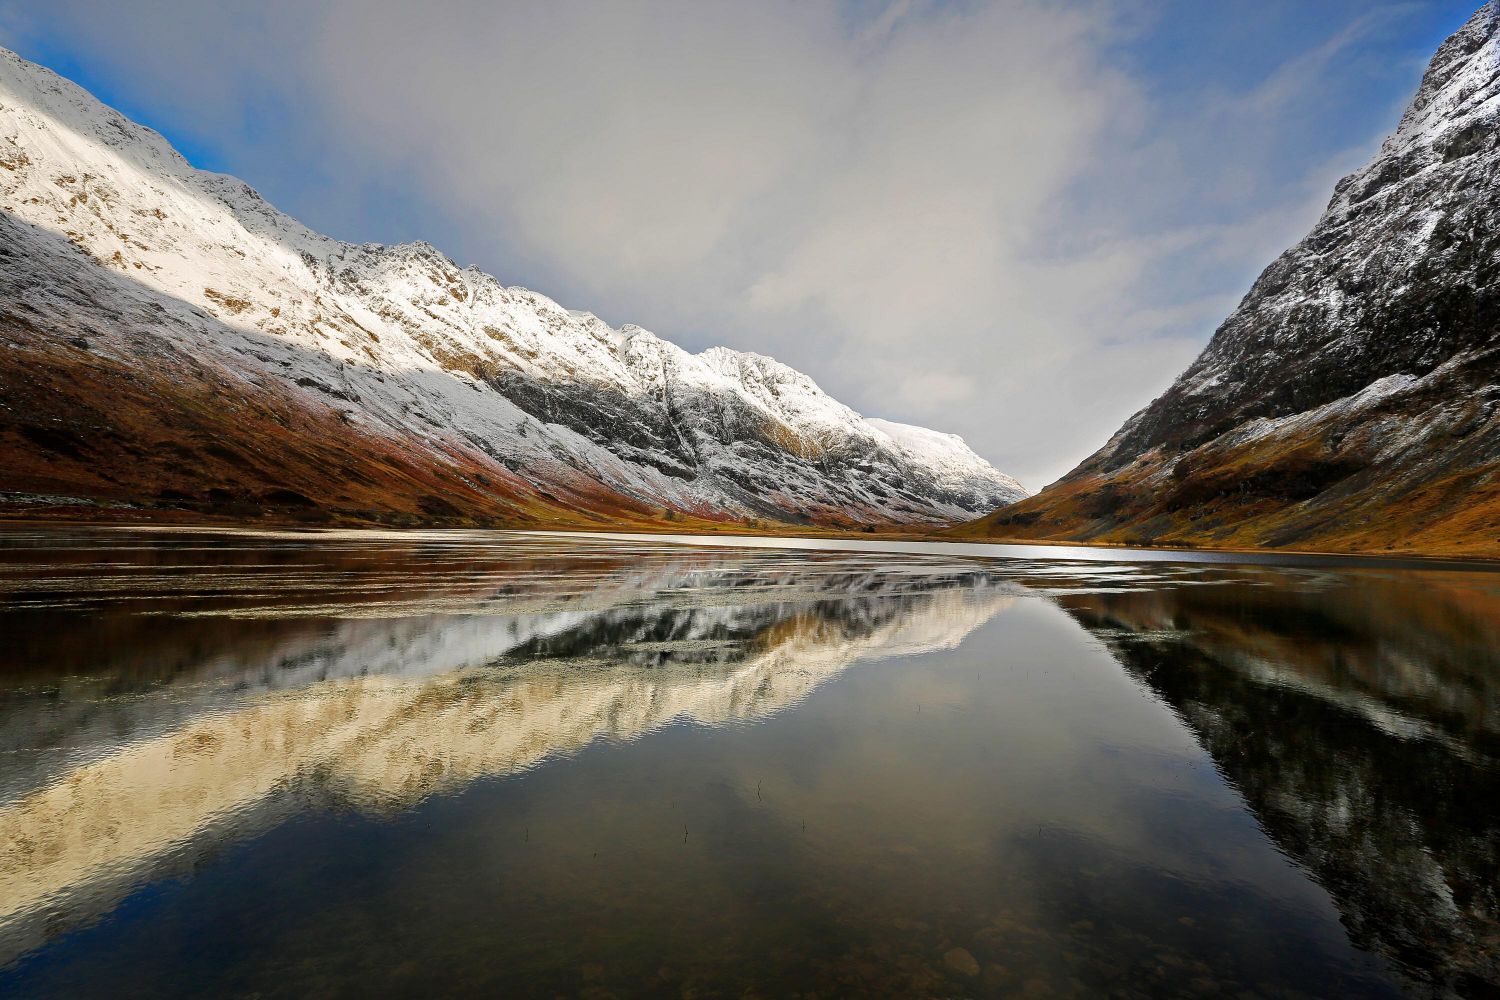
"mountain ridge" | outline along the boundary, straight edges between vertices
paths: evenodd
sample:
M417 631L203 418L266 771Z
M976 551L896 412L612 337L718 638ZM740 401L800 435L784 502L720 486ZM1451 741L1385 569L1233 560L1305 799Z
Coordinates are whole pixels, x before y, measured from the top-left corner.
M824 393L811 378L772 359L718 347L694 355L637 326L610 327L594 316L456 264L429 244L346 244L320 235L274 209L242 180L195 169L159 134L118 114L54 73L0 49L0 202L9 254L0 249L0 329L8 358L0 377L0 432L15 467L5 487L22 493L70 495L113 503L163 502L241 514L277 495L306 513L334 511L424 520L465 515L518 523L757 519L828 526L930 526L971 516L1025 492L951 435L909 433L866 419ZM76 397L75 380L129 403L122 414ZM125 468L100 444L107 431L136 450ZM240 416L226 423L214 412L222 396ZM159 377L166 381L135 399L131 385ZM238 459L217 462L207 452L215 440ZM171 446L187 452L175 464L159 458ZM278 433L288 443L285 463L275 460Z
M1155 401L1130 418L1102 448L1043 492L955 530L957 534L1125 543L1500 555L1500 218L1500 4L1490 0L1438 48L1409 107L1369 164L1337 182L1328 207L1307 236L1270 263L1193 364Z

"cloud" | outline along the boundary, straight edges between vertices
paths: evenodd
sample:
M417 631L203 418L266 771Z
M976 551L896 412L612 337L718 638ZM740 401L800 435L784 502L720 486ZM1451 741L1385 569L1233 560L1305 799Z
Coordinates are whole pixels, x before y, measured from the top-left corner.
M1276 127L1394 12L1350 16L1332 33L1288 54L1250 85L1171 97L1124 56L1146 31L1140 0L855 3L475 0L420 5L384 0L215 5L159 0L128 5L57 0L45 11L0 18L0 30L81 59L189 134L213 137L223 158L287 209L348 239L427 238L454 255L617 322L639 322L694 349L719 342L779 356L861 411L962 433L979 452L1035 488L1068 470L1189 362L1257 267L1317 213L1311 179L1354 166L1358 142L1298 158L1278 144Z
M398 3L372 18L366 0L345 1L329 10L340 31L324 31L316 55L319 87L373 154L404 154L445 196L469 209L482 206L511 228L506 238L523 239L561 266L597 275L600 285L634 284L700 265L707 255L722 252L741 226L755 223L753 207L821 155L825 137L856 81L837 43L839 25L824 9L804 4L725 5L612 3L587 9L547 2L452 3L435 16L431 9Z
M590 304L654 297L642 319L697 347L716 340L771 353L803 369L861 409L959 431L998 461L1059 468L1119 417L1119 406L1064 441L1048 430L1083 407L1072 385L1095 360L1097 305L1117 305L1139 266L1120 245L1056 257L1056 226L1075 226L1064 197L1126 123L1140 119L1141 94L1105 57L1113 25L1107 5L1009 2L976 6L897 4L852 22L831 5L612 4L579 17L554 4L450 5L437 28L429 11L358 17L368 2L336 9L341 30L322 35L319 84L373 155L403 155L455 211L483 207L505 242L521 242L551 270L579 275ZM397 52L408 73L371 53Z

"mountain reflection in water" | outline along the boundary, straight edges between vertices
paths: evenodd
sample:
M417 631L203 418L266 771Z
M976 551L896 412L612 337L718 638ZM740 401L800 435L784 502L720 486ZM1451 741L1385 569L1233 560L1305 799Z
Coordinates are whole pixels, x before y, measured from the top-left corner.
M939 994L1330 994L1486 995L1500 983L1500 574L1075 563L869 553L714 549L484 533L281 533L14 531L0 542L0 956L0 987L45 996L99 987L91 969L119 967L130 923L173 918L136 916L143 887L209 885L225 854L316 815L360 816L365 840L383 842L377 825L489 786L535 773L584 828L659 822L649 804L575 797L594 773L624 789L640 766L623 750L682 728L687 768L744 770L732 807L700 798L679 807L724 828L738 809L796 810L801 832L738 829L709 854L672 862L662 846L637 847L637 867L678 864L696 896L657 886L677 916L658 927L638 893L610 900L608 984L576 942L547 936L535 964L497 971L476 944L424 988L643 992L781 990ZM491 930L575 926L566 900L610 886L627 886L629 869L555 869L536 859L508 876L515 900L470 904L465 920ZM703 926L766 941L759 962L700 945L697 973L627 969L646 943L670 954L697 905ZM753 928L744 903L712 902L750 857L804 886ZM294 994L314 987L264 958L241 958L233 983L155 968L163 982ZM428 890L453 904L467 891L457 870L510 861L466 856L429 861ZM855 664L911 658L854 686L828 684ZM596 743L620 749L538 769ZM745 734L713 745L694 735L728 727ZM432 943L408 930L409 965ZM505 915L522 898L553 909ZM339 852L302 844L303 859Z
M154 583L193 627L161 629L155 615L116 621L106 644L80 642L50 676L9 691L0 711L0 751L38 762L8 775L12 800L0 809L0 963L41 942L41 928L97 912L162 854L226 823L254 829L290 806L285 797L391 811L490 774L512 774L600 738L630 740L677 719L712 724L759 718L789 706L855 661L951 648L1010 602L1009 592L970 567L926 576L883 572L854 560L810 560L607 549L581 557L544 544L534 563L521 543L522 562L492 576L444 547L418 546L371 565L363 548L334 564L294 572L247 563L251 586L171 571L182 563L133 562L147 572L22 579L10 595L20 606L55 612L59 585L74 588L79 609L121 603L134 608ZM265 599L288 584L318 591L329 577L347 603ZM72 690L102 685L107 697L54 701L55 684ZM8 677L47 659L40 649L22 651ZM65 751L80 762L60 769L44 751ZM32 641L46 644L58 635L38 632ZM241 624L259 624L243 643Z
M1083 625L1107 640L1122 665L1179 713L1273 839L1333 893L1354 943L1391 957L1421 981L1460 995L1490 995L1500 983L1500 602L1500 575L1348 573L1312 579L1293 589L1265 580L1234 587L1232 601L1222 592L1179 587L1147 592L1063 595L1058 601Z

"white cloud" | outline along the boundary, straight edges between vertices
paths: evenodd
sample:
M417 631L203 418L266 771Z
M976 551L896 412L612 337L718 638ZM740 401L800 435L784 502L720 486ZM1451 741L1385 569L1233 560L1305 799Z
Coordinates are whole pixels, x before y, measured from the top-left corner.
M1077 407L1070 382L1093 349L1097 303L1117 303L1140 265L1119 247L1049 261L1041 257L1059 225L1074 225L1063 197L1142 103L1134 85L1104 58L1111 28L1104 6L1012 2L962 7L889 6L866 25L849 24L824 5L615 4L576 17L554 4L449 7L438 30L429 11L359 18L353 5L334 16L344 28L322 36L319 83L372 152L408 156L454 209L484 210L503 241L521 241L551 267L586 276L583 285L599 300L668 299L650 312L707 333L687 340L723 340L774 354L802 368L862 409L959 430L1003 464L1007 449L1054 468L1076 457L1087 441L1070 441L1066 458L1049 439L1013 450L1011 428L1035 423L1021 409L1043 404L1056 424L1060 406ZM393 51L420 73L407 73L370 54Z

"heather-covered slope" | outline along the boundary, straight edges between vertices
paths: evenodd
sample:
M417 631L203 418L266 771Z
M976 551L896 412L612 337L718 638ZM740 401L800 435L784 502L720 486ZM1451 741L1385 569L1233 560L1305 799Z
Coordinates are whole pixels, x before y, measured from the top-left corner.
M1098 452L1036 497L1002 509L961 531L968 534L1217 545L1413 551L1500 555L1500 274L1500 7L1491 1L1439 49L1398 128L1367 167L1339 182L1327 210L1308 237L1269 266L1195 363L1158 399L1134 417Z
M349 245L318 235L272 208L242 181L193 169L156 133L130 122L51 72L0 49L0 452L7 461L2 490L119 503L169 503L232 514L266 507L397 520L466 518L523 524L630 519L724 521L756 518L831 525L928 524L964 519L1024 494L954 437L868 421L824 393L806 376L768 358L717 348L695 356L637 327L616 328L455 263L428 245Z

